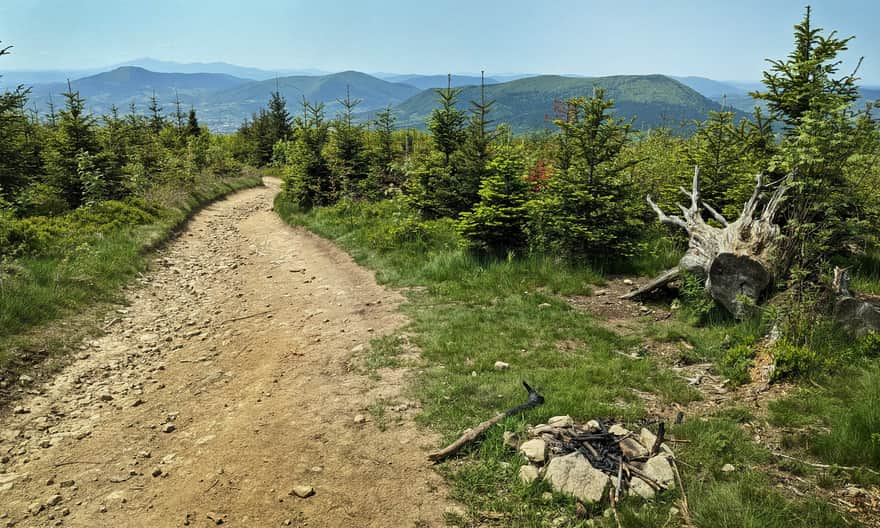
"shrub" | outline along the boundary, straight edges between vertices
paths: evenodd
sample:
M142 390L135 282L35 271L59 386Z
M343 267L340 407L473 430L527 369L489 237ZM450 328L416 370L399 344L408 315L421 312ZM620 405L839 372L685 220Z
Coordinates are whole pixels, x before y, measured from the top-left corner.
M774 364L774 368L771 375L772 380L778 380L806 374L815 371L821 367L824 363L821 359L819 354L813 349L809 347L796 345L785 339L781 339L774 346L773 350Z
M729 379L731 383L738 385L744 384L750 381L749 371L755 356L755 351L749 345L739 344L728 349L721 361L722 370L725 376Z

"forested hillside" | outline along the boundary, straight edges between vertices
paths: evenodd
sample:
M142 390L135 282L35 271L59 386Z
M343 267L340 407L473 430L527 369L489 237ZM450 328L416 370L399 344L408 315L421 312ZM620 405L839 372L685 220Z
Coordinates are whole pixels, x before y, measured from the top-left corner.
M721 110L719 105L680 83L662 75L644 76L619 76L596 78L582 78L551 76L538 76L501 83L486 85L486 97L495 101L492 118L508 123L516 133L551 128L557 111L556 102L575 97L590 95L595 85L605 89L608 96L615 100L615 115L628 118L638 117L638 128L666 127L675 129L694 120L702 120L710 110ZM402 127L423 127L434 105L435 96L433 91L425 91L393 108L394 113ZM466 109L471 101L479 96L479 86L473 85L464 89L458 101L458 108Z

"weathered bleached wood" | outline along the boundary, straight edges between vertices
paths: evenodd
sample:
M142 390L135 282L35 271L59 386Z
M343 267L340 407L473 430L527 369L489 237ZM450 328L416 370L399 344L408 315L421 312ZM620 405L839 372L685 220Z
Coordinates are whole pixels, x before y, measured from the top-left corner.
M677 268L672 268L664 272L653 280L633 291L619 297L621 299L631 299L639 297L647 293L652 292L668 284L678 278L681 274L681 269L676 267Z
M779 266L787 260L780 253L780 228L775 222L775 216L790 186L790 176L771 185L775 188L757 215L758 207L768 186L764 185L763 175L758 175L753 193L744 205L740 216L731 222L701 199L699 167L695 167L691 192L681 189L691 200L687 207L680 204L681 216L668 215L648 196L646 200L661 222L685 229L689 236L688 250L679 262L678 270L692 274L705 282L705 286L710 295L738 318L746 317L756 305L762 294L771 284L780 271ZM638 297L667 284L676 276L669 269L649 284L625 296L629 298ZM707 211L722 227L711 225L703 219L702 210Z

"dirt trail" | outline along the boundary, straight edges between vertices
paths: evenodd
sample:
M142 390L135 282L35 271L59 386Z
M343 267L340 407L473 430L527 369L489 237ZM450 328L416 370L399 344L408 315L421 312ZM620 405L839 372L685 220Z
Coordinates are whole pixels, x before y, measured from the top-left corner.
M32 388L11 414L0 418L0 526L206 526L220 524L249 527L277 526L378 527L440 526L447 501L442 480L425 462L425 451L437 443L405 417L382 432L367 410L377 400L389 406L402 403L400 373L378 382L351 370L352 358L376 336L393 331L405 322L396 309L400 296L377 285L372 274L356 265L346 254L306 231L285 226L270 209L279 181L268 179L267 187L243 191L212 205L195 217L182 235L161 252L154 269L127 293L130 303L110 321L107 335L86 345L79 358L46 385ZM297 485L314 486L315 496L303 499L289 493Z

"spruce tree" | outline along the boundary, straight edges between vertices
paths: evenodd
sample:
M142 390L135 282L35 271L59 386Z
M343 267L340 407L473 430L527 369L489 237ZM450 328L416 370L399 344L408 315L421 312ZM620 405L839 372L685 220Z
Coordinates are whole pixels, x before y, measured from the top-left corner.
M462 153L460 193L466 209L479 200L478 192L481 186L481 182L487 173L487 164L491 158L490 147L495 138L495 133L489 129L494 121L488 118L495 101L486 99L484 73L481 73L480 99L471 101L470 117L462 148Z
M361 182L366 178L368 169L368 162L366 154L363 126L353 122L354 109L360 104L361 100L351 98L349 86L347 87L346 98L338 101L342 107L342 111L333 122L332 163L335 179L343 184L343 192L349 195L361 195Z
M164 127L166 122L164 117L162 114L162 108L160 105L154 90L149 100L148 110L149 112L149 126L151 131L154 135L158 135Z
M192 137L196 137L200 136L202 131L198 121L195 109L193 107L189 110L186 129L186 135Z
M462 213L457 229L469 246L474 249L496 255L502 255L509 251L520 250L526 246L525 226L528 218L527 203L531 195L530 185L525 179L525 165L521 152L512 147L501 147L494 157L487 165L488 174L482 182L479 192L480 200L471 211Z
M0 93L0 202L11 201L15 193L26 187L30 180L30 176L40 172L40 154L34 136L36 126L27 118L25 110L29 89L19 86L13 90ZM12 46L0 47L0 56L7 55Z
M68 91L62 94L65 99L65 108L59 111L58 127L51 138L45 155L46 167L51 181L62 193L63 197L71 207L77 207L82 203L83 193L83 185L79 178L77 156L83 153L97 153L99 146L95 130L95 118L85 112L85 102L78 92L73 91L68 81Z
M276 87L276 91L271 94L268 113L269 117L273 146L277 141L289 139L292 129L292 119L286 107L286 100Z
M462 89L453 89L451 85L451 74L448 74L448 85L446 89L435 89L440 103L440 108L434 109L428 121L428 127L433 136L437 150L443 154L445 164L448 168L451 163L452 155L461 148L465 135L465 114L456 107L457 99Z
M853 37L838 38L835 31L823 36L823 29L812 26L811 9L807 7L803 20L794 27L794 49L785 60L769 60L770 68L764 74L764 91L754 92L752 96L766 101L773 117L785 124L784 136L771 167L777 175L793 173L794 190L789 195L788 203L781 217L785 219L786 247L782 253L795 257L796 275L817 277L820 264L831 255L859 245L859 239L865 234L856 192L845 176L847 162L860 149L862 130L858 123L865 117L871 122L868 109L860 111L854 107L858 98L857 73L861 59L852 73L837 75L842 64L837 55L846 50Z
M603 89L595 87L593 97L571 99L565 102L567 109L566 118L555 121L570 148L570 166L553 174L539 198L531 204L532 216L529 226L530 237L536 246L545 250L582 258L596 258L603 255L627 256L636 251L643 224L644 207L632 181L623 172L637 161L620 159L620 153L629 140L631 122L612 117L613 101L605 98Z
M303 116L295 132L295 139L292 146L293 152L288 155L289 165L285 168L283 191L286 197L304 209L335 203L338 196L337 191L338 187L324 153L330 136L330 126L324 118L324 103L313 105L303 98Z

